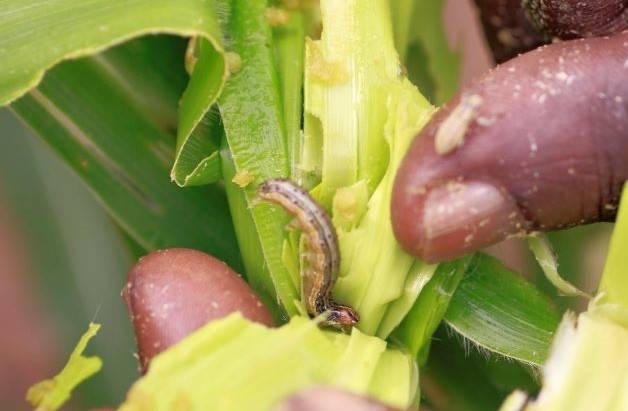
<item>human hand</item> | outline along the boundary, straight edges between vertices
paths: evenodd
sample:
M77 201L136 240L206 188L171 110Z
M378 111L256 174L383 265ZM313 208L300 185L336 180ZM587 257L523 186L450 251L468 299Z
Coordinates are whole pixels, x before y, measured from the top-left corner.
M456 257L520 233L558 229L596 221L614 220L623 182L628 178L628 31L613 36L570 41L542 47L503 64L469 87L463 90L441 109L415 139L397 175L392 201L392 222L397 238L407 251L427 261L438 261ZM622 9L618 19L607 21L615 28L628 26L627 9ZM553 33L573 32L563 27ZM587 34L593 29L589 27L580 34ZM528 1L539 9L538 1ZM549 1L543 7L556 3Z

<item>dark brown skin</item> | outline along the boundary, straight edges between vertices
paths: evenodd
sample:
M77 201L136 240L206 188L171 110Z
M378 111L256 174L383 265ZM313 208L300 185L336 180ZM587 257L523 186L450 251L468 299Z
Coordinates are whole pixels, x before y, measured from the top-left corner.
M235 311L240 311L243 315L251 320L270 326L274 325L271 315L252 290L248 284L223 262L199 251L188 249L176 248L154 252L140 259L128 274L128 282L122 293L131 317L135 331L141 371L143 373L147 370L150 359L211 320L223 317Z
M594 221L614 220L622 183L628 178L628 31L613 37L570 41L543 47L504 64L461 93L440 110L414 141L399 170L393 193L392 220L396 236L407 251L427 261L450 259L493 243L517 233L564 228ZM442 122L458 104L461 95L482 97L482 102L464 137L462 146L444 155L436 154L434 147L434 136Z
M628 29L628 0L623 0L524 0L523 4L532 23L538 30L549 38L559 38L563 40L586 37L595 37L608 35Z
M494 57L496 63L502 63L517 55L533 49L544 43L543 39L534 28L521 5L521 0L475 0L476 7L483 27L486 38Z

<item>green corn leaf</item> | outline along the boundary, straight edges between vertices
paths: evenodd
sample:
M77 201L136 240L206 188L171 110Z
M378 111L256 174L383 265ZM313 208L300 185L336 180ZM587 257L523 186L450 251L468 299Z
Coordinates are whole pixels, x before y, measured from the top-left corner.
M88 329L78 342L67 363L61 371L54 377L50 379L42 381L30 387L27 393L27 400L35 407L36 411L52 411L56 410L60 407L69 399L72 392L77 385L100 370L102 366L102 360L98 357L85 357L83 353L88 343L98 332L100 328L100 324L91 323Z
M180 190L168 181L168 170L174 156L174 140L164 127L145 114L125 82L123 67L113 71L105 56L94 59L85 59L64 63L50 71L39 88L14 103L11 108L86 181L104 205L128 234L146 250L177 246L191 247L208 252L226 261L236 269L242 269L223 190L216 186L199 189Z
M579 296L587 298L592 298L588 294L580 290L568 281L563 278L558 271L558 258L551 243L545 234L541 233L536 233L527 237L527 242L535 257L542 269L546 277L555 288L561 293L567 296Z
M16 99L38 84L48 69L63 60L94 54L108 47L145 34L170 33L185 36L200 36L214 43L216 48L219 31L213 6L206 1L186 0L174 2L167 0L142 0L130 2L113 2L106 0L76 1L72 0L33 1L8 0L3 2L0 11L0 105L4 105Z
M412 139L433 113L433 109L410 82L402 76L397 54L394 48L388 2L384 0L353 1L321 1L323 32L320 40L306 42L305 113L303 155L301 163L305 185L316 186L311 192L332 214L337 231L342 258L339 277L333 294L340 302L351 305L360 315L359 330L384 338L399 324L433 273L436 266L421 263L402 251L394 237L390 223L390 199L396 170Z
M222 45L218 16L222 12L213 1L187 0L176 2L165 0L145 0L130 2L113 2L105 0L95 0L84 2L69 0L57 0L44 2L4 1L0 16L0 104L7 104L19 97L39 83L47 70L62 60L95 54L107 48L138 36L159 33L168 33L184 36L194 36L199 38L199 55L196 72L192 73L188 90L182 95L179 119L177 153L171 177L180 185L195 185L213 182L219 178L220 167L216 144L207 133L207 127L197 127L219 94L226 80L228 72ZM138 96L147 103L146 108L162 108L150 103L150 96L154 94L149 92ZM127 82L138 79L126 78Z
M242 189L232 181L236 174L236 170L231 152L228 148L226 139L224 139L220 150L222 171L225 182L225 187L233 222L236 229L238 242L244 265L247 280L256 291L258 295L273 314L277 323L283 322L273 280L265 264L259 265L265 259L262 251L261 240L258 234L253 217L248 206L246 197ZM296 286L291 293L296 294Z
M608 411L618 411L628 409L628 392L625 385L628 380L628 294L626 290L626 266L627 261L625 250L628 243L628 184L623 191L622 199L603 274L598 295L590 302L588 311L577 316L572 312L566 312L556 333L549 358L543 368L543 388L536 398L530 399L527 394L520 391L513 392L499 409L503 411L526 410L550 411L585 410L592 409Z
M391 406L405 409L418 399L417 370L411 358L400 351L388 348L385 341L365 335L354 329L350 335L322 331L314 322L302 317L293 317L289 323L277 329L270 329L244 319L237 313L223 319L211 322L175 346L154 358L147 374L132 387L120 411L169 410L185 406L189 409L250 410L268 410L280 400L299 390L316 385L325 385L372 396Z
M628 328L628 253L625 251L628 250L628 184L624 184L621 204L613 233L609 250L600 285L600 292L602 295L602 300L600 304L611 304L624 307L624 323Z
M407 92L413 88L401 78L399 62L393 43L388 2L383 0L360 2L352 0L347 2L321 1L321 7L324 29L320 40L306 42L305 131L303 172L315 174L321 183L318 188L317 199L330 210L334 193L338 188L351 186L361 180L366 180L369 196L380 182L388 167L392 149L388 146L396 143L401 146L401 142L385 142L384 128L387 121L395 122L394 114L388 115L389 94ZM419 92L414 90L412 103L424 109L427 117L431 107L423 100ZM414 121L413 127L420 126L420 119L408 115L408 123ZM397 100L390 98L393 110ZM372 50L378 50L376 56Z
M221 45L217 41L213 43L202 37L199 41L197 60L188 87L182 97L178 124L176 157L171 173L171 177L179 186L190 186L208 184L216 181L221 177L218 149L220 132L219 117L216 112L210 111L211 106L215 103L226 81L228 73L224 52Z
M625 385L628 380L628 328L606 316L606 312L591 310L577 316L572 312L566 312L557 331L549 358L543 368L543 387L537 398L528 400L527 395L520 391L513 392L500 409L500 411L564 411L579 410L622 411L628 409L628 392Z
M300 294L293 284L282 257L282 247L285 227L288 222L287 216L276 207L265 203L253 204L258 184L270 178L285 177L290 174L288 153L285 137L282 101L273 52L273 39L271 30L264 16L267 6L266 1L252 2L245 0L232 1L228 30L230 37L230 50L240 56L242 63L239 71L232 74L219 100L219 106L225 131L226 141L234 168L233 178L225 180L232 213L235 217L236 230L240 243L258 241L261 252L251 247L243 248L243 256L249 281L254 284L269 284L268 277L272 280L274 290L264 289L264 294L277 296L289 314L298 313L294 302L300 300Z
M414 304L393 334L393 338L400 343L416 357L428 345L432 335L442 320L453 294L470 264L477 257L473 256L454 261L441 263L429 281L421 291ZM425 359L421 358L419 362L423 363Z
M291 176L293 180L299 180L298 170L300 170L299 163L302 139L301 134L301 129L303 106L302 94L303 90L304 50L305 44L305 17L303 11L296 10L290 12L287 24L274 28L273 33L278 74L282 99L284 126L286 134L286 139L290 162Z
M470 263L466 273L449 303L444 319L453 329L478 347L536 366L541 365L547 357L552 339L560 318L544 296L532 285L519 276L511 272L493 257L477 253Z
M186 42L184 38L167 35L152 35L132 40L106 50L102 53L93 57L116 82L118 86L124 89L129 100L148 117L165 130L173 133L177 126L179 105L179 101L190 77L185 73L182 58Z

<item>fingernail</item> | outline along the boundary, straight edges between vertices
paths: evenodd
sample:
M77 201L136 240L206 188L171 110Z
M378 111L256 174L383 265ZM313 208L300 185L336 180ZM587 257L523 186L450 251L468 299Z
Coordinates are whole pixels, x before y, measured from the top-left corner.
M486 182L478 181L471 181L462 183L452 182L433 188L426 194L423 212L423 220L419 225L419 235L422 239L417 246L420 255L427 261L439 261L460 256L484 247L523 230L525 221L514 200L506 191Z

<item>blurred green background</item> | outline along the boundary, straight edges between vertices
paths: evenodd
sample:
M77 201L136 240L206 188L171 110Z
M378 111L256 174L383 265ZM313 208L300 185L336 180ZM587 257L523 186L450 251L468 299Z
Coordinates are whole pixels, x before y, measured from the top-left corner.
M72 349L91 321L102 323L102 329L88 349L89 354L96 353L103 358L103 370L79 388L72 408L81 409L88 407L119 403L131 382L138 376L132 331L120 294L131 259L118 230L86 187L42 142L38 140L7 110L3 109L0 114L0 207L6 207L18 232L15 245L20 246L20 239L27 250L27 273L6 272L0 265L0 281L4 282L21 275L32 277L27 292L32 292L45 326L50 330L50 341L38 341L47 355L53 355L50 364L54 373L62 367ZM0 388L0 409L29 409L23 400L25 392L3 392ZM0 356L12 357L16 363L22 364L18 357L24 357L23 363L27 367L29 352L9 352L5 351ZM2 324L11 322L5 316L21 314L9 307L3 307ZM14 379L16 374L9 369L3 369L0 381ZM42 370L32 370L31 376L39 375ZM24 386L22 382L14 382L16 387ZM13 336L27 339L29 335ZM44 373L43 378L52 376Z

